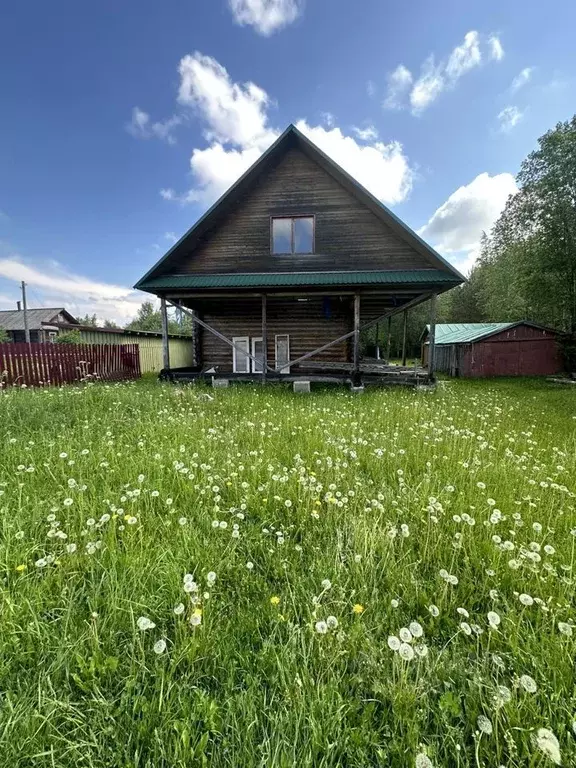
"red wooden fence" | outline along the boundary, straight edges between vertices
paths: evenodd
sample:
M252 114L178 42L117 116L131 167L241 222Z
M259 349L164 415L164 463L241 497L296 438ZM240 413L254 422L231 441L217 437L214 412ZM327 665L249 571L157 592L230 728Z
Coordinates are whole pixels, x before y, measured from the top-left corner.
M139 378L141 374L140 367L139 349L137 344L119 345L97 345L42 343L0 343L0 388L11 386L34 386L57 385L93 380L114 381Z

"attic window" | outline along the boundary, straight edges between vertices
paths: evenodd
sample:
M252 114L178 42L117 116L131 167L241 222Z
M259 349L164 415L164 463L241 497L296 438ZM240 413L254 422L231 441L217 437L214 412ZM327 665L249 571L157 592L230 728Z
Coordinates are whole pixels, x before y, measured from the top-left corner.
M284 254L312 254L314 251L314 216L301 216L297 217L272 217L272 253L277 255Z

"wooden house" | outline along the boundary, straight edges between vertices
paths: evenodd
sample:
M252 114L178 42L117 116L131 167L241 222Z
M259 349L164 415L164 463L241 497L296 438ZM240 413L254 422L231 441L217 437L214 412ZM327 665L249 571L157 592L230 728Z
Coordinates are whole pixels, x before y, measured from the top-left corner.
M508 322L437 324L435 330L435 369L457 377L527 376L552 375L563 371L563 363L560 345L560 332L528 321ZM428 325L422 335L422 362L424 366L428 364L430 327Z
M76 326L78 321L63 307L53 308L35 308L27 309L25 314L19 302L17 302L17 309L0 311L0 329L5 330L9 340L13 342L26 342L26 324L27 326L31 342L41 343L53 341L59 332L57 327L57 323L66 323Z
M166 346L163 376L191 379L201 376L267 380L332 378L354 382L391 375L392 367L360 358L360 331L430 298L433 313L436 295L464 282L463 276L304 135L291 125L245 174L229 189L134 287L160 297L166 333L168 303L192 314L195 330L195 367L187 369L171 369ZM433 365L426 374L433 378ZM394 375L404 372L399 366Z

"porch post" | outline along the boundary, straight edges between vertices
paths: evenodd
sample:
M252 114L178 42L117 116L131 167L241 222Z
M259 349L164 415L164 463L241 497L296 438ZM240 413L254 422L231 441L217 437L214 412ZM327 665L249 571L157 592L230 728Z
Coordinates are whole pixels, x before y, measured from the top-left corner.
M268 349L267 326L267 295L262 293L262 307L261 311L262 329L261 335L262 335L263 362L262 367L262 383L266 384L267 368L268 358L267 353Z
M387 340L387 358L386 362L388 366L390 364L391 344L391 330L392 316L388 317Z
M168 325L167 306L165 297L161 297L161 309L162 331L163 366L163 370L169 370L170 368L169 342L168 333Z
M407 310L404 310L403 317L403 331L402 354L402 366L406 367L407 359L406 347L407 335L407 314L408 316Z
M354 294L354 324L353 347L353 382L356 386L359 378L360 360L360 351L359 347L360 337L360 294Z
M428 377L430 382L434 381L435 367L435 340L436 318L436 301L437 295L433 294L430 300L430 330L428 340L429 340L428 361Z

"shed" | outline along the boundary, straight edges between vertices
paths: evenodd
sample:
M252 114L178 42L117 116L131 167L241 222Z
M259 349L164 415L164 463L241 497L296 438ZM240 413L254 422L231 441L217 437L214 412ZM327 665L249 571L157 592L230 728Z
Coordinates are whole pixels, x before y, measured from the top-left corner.
M31 342L44 342L49 341L58 334L55 324L60 323L65 323L76 326L78 321L63 307L54 308L29 308L26 312L26 316ZM9 340L13 342L25 342L25 314L18 301L18 309L0 311L0 328L7 332Z
M563 368L558 331L527 321L503 323L475 323L437 324L435 330L435 369L453 376L474 377L551 375L561 372ZM427 366L430 326L426 326L422 336L422 364Z

